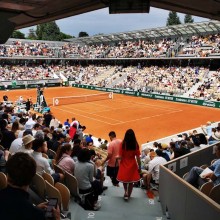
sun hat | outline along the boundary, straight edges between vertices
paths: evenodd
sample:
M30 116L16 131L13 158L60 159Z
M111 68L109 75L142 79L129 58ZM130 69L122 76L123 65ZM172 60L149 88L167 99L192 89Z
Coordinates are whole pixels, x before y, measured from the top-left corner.
M31 135L29 134L25 136L22 138L22 140L24 145L26 145L30 143L36 139Z
M162 149L167 149L168 148L168 144L164 143L161 144Z

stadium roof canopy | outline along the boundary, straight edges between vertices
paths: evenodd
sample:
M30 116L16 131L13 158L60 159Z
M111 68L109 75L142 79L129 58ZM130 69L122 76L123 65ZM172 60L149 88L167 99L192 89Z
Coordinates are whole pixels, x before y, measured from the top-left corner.
M108 7L111 0L0 0L0 41L4 42L3 41L10 36L13 30L22 28L46 22L84 13L87 12L92 11L103 8ZM150 2L150 6L189 14L204 17L206 17L211 19L220 20L220 0L155 0L145 0Z
M117 33L102 35L97 35L89 37L85 37L68 39L70 42L78 44L82 43L87 44L93 44L108 43L120 41L130 41L140 39L147 39L168 38L173 37L173 38L182 36L184 37L186 36L211 34L220 33L220 23L219 21L215 21L209 20L211 21L204 22L187 24L175 25L167 27L155 28L139 30L126 32Z

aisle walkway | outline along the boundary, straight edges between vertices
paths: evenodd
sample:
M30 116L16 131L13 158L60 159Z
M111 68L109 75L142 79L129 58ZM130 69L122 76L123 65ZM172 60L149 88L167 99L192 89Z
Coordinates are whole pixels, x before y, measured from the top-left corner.
M166 219L166 218L162 213L161 207L157 196L153 199L149 199L146 195L145 190L139 188L135 188L129 201L124 201L123 198L124 191L121 183L119 187L112 187L108 181L104 185L109 185L108 189L101 195L100 199L101 205L101 209L98 211L86 211L77 204L71 199L70 209L72 217L71 220L83 220L87 219L102 220L142 220L146 219L147 220L151 220L160 219L155 217L161 217L161 219Z

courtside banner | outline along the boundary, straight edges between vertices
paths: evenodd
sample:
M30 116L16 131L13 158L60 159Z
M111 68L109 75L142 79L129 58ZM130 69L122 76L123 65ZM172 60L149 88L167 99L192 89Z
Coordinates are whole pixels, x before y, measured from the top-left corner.
M204 100L187 98L183 97L171 96L167 95L157 94L147 93L129 90L125 90L119 89L109 88L99 87L88 85L84 85L72 83L72 87L82 88L87 89L96 90L104 92L111 92L115 93L128 95L146 98L156 99L161 100L177 102L188 104L198 105L203 106L216 108L220 108L220 102L214 101Z

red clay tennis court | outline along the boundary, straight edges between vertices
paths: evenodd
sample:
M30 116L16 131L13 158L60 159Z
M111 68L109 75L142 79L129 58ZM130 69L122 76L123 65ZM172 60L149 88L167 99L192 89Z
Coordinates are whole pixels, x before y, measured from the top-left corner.
M140 145L144 143L171 135L177 133L198 127L208 121L219 121L219 109L205 107L151 99L115 94L113 99L109 99L79 103L64 105L52 106L53 97L80 96L90 94L98 94L98 91L67 87L58 87L54 88L45 88L44 95L48 104L50 105L51 111L62 123L68 118L70 119L74 117L87 127L86 132L92 134L97 137L108 139L108 135L109 131L114 130L119 138L123 138L125 132L128 128L132 128L135 132ZM1 98L6 92L10 101L15 101L22 95L24 99L32 96L34 102L36 99L36 89L32 89L28 90L22 90L0 91Z

